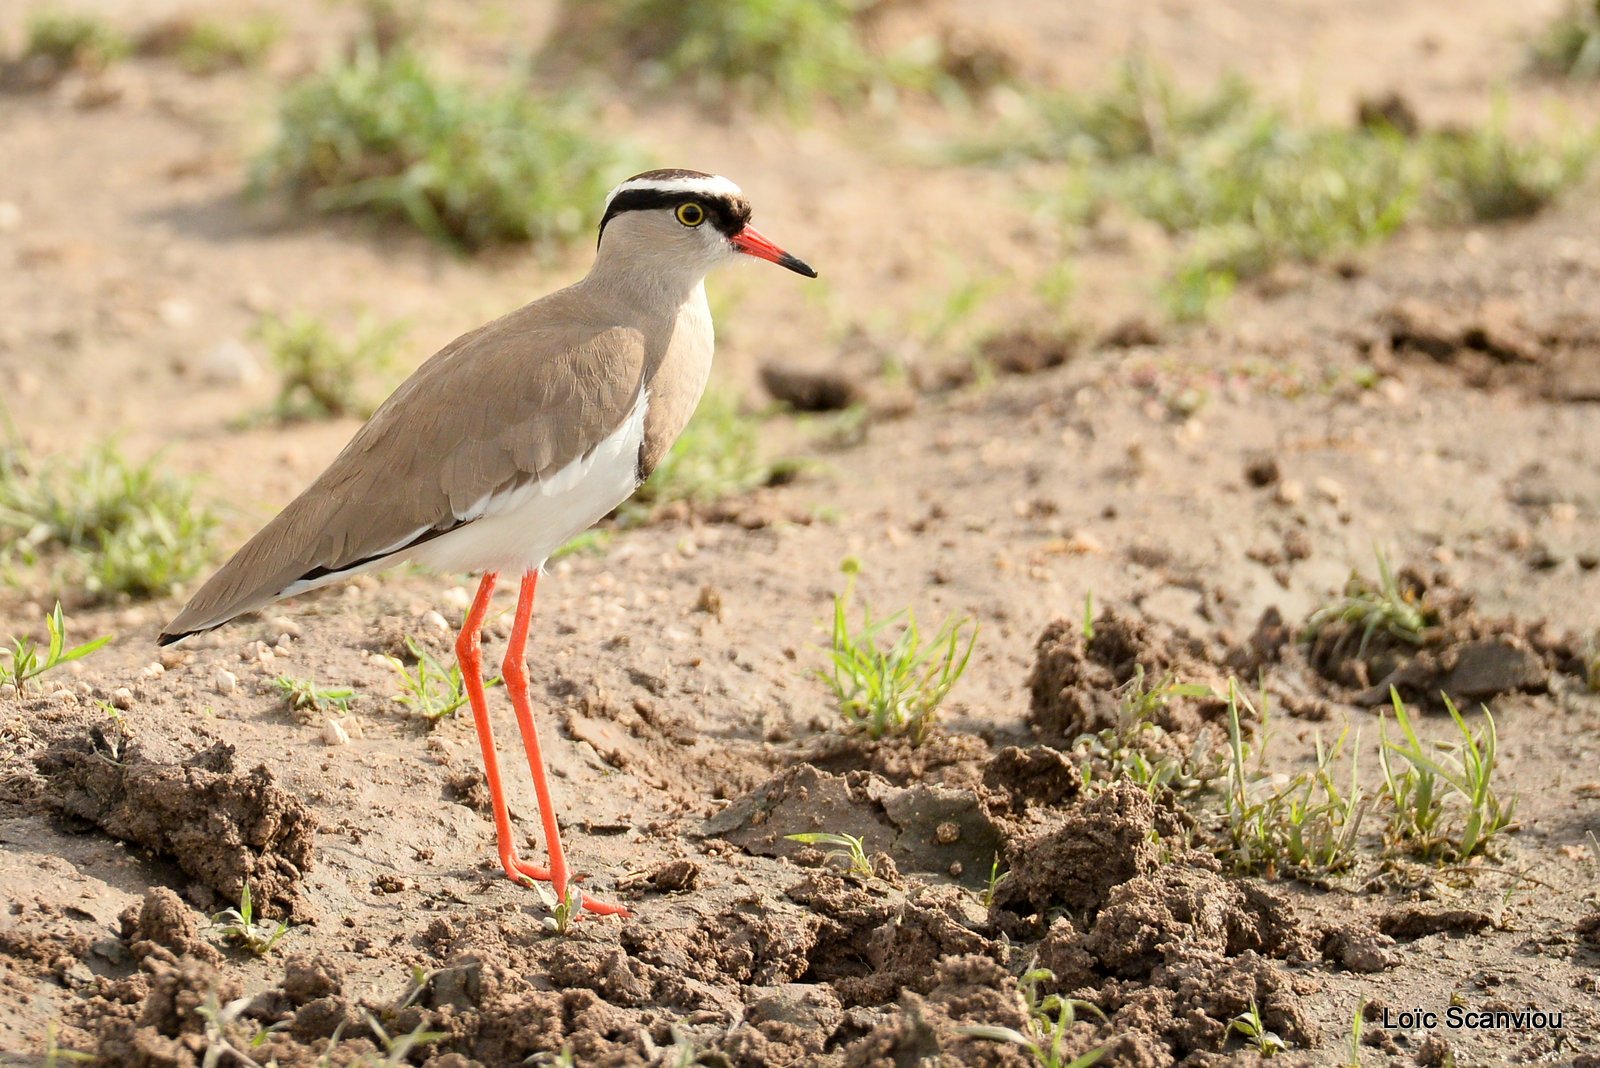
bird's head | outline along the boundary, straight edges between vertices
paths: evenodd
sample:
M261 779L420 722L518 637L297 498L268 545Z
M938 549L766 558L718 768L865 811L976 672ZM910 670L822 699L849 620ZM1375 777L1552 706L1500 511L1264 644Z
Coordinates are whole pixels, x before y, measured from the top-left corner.
M626 266L630 273L643 269L664 280L669 277L697 284L711 269L742 255L764 259L811 278L818 275L813 268L774 244L749 225L751 208L738 186L724 177L688 170L653 170L631 177L613 189L607 198L598 240L599 263Z

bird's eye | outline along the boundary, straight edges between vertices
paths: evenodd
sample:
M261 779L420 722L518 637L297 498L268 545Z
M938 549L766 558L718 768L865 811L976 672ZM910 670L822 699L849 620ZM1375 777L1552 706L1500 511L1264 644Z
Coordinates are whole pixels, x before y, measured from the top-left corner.
M692 202L685 202L676 209L675 215L679 222L688 227L695 227L701 224L705 219L705 212L699 203Z

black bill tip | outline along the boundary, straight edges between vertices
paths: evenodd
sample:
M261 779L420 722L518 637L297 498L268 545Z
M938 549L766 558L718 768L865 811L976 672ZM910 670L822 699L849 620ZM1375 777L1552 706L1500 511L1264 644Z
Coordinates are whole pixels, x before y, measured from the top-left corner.
M802 260L785 252L776 262L783 267L809 278L818 278L818 272Z

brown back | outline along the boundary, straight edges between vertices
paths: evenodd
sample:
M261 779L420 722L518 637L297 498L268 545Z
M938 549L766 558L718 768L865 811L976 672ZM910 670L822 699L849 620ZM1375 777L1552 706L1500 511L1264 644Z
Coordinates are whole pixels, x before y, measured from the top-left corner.
M547 476L582 456L620 424L670 344L673 326L622 325L578 285L529 304L457 339L423 364L371 417L324 473L238 551L164 630L164 640L216 626L273 600L308 573L334 571L401 547L431 529L451 527L484 497Z

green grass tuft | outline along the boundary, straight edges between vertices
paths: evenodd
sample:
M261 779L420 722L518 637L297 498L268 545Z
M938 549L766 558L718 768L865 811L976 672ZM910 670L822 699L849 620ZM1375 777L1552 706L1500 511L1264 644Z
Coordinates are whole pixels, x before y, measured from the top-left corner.
M273 683L283 695L285 701L292 710L319 712L327 711L348 712L352 701L358 696L355 690L347 687L331 688L319 688L312 678L302 678L284 675L274 678Z
M371 415L372 406L361 398L362 375L391 368L406 331L402 325L362 322L353 341L341 342L327 322L298 311L288 316L265 316L257 323L256 332L267 348L269 358L279 377L279 392L273 406L273 418L283 421Z
M792 462L781 460L771 461L764 458L761 442L762 418L743 412L733 394L708 389L687 427L631 501L623 509L623 514L634 519L674 502L708 503L780 481L795 468Z
M1308 619L1302 641L1315 641L1322 632L1336 623L1346 625L1361 635L1354 657L1364 658L1374 638L1380 637L1388 640L1414 646L1422 645L1425 630L1438 622L1436 614L1424 604L1410 586L1402 588L1383 552L1377 554L1378 581L1375 583L1352 571L1342 594L1313 612Z
M250 885L247 881L243 886L239 907L226 909L211 918L211 926L228 944L238 946L259 957L269 953L291 928L286 921L256 921Z
M1499 114L1484 126L1406 136L1382 123L1346 126L1293 123L1286 111L1263 101L1242 81L1230 77L1208 94L1188 96L1148 62L1130 61L1103 94L1039 94L1028 127L969 148L968 158L993 161L1028 159L1068 164L1054 206L1070 226L1113 208L1153 221L1174 238L1176 268L1161 297L1176 320L1206 318L1240 280L1260 275L1283 261L1324 259L1383 240L1410 222L1490 222L1534 213L1585 173L1597 146L1593 133L1546 140L1509 138Z
M414 666L409 667L401 659L391 656L384 657L399 676L400 692L394 696L397 701L411 708L431 722L437 722L451 715L468 703L469 697L459 665L453 664L446 668L412 637L406 635L404 642ZM502 680L497 676L485 682L486 687L500 684Z
M1529 55L1530 65L1535 72L1551 76L1585 80L1600 77L1600 0L1570 0L1567 6L1532 41Z
M62 1048L59 1044L58 1024L52 1019L46 1026L46 1035L42 1057L42 1068L60 1068L64 1064L84 1064L91 1063L98 1059L96 1054Z
M970 619L947 617L926 643L910 608L887 617L874 619L869 608L864 608L859 628L853 628L847 614L853 593L855 569L847 563L845 570L851 576L845 591L834 598L829 669L819 672L837 699L839 712L848 729L862 731L874 740L887 736L905 736L920 744L936 719L937 710L966 669L976 641L978 625ZM885 646L885 631L900 623L899 634Z
M1505 133L1503 117L1498 116L1486 126L1464 131L1445 131L1431 136L1424 145L1429 159L1432 216L1446 222L1493 222L1530 216L1545 208L1561 191L1583 177L1597 150L1594 135L1569 135L1550 141L1516 142Z
M57 602L51 614L46 617L48 640L42 656L36 642L25 638L14 638L10 649L0 651L9 662L0 664L0 685L10 684L20 693L30 680L36 679L59 666L86 657L101 648L111 640L110 636L103 636L69 648L65 641L65 624L61 604Z
M984 1025L959 1027L957 1034L1006 1043L1022 1048L1040 1068L1088 1068L1098 1062L1109 1050L1108 1046L1096 1047L1070 1060L1066 1051L1067 1037L1076 1025L1078 1011L1086 1011L1105 1023L1110 1022L1101 1010L1091 1003L1054 994L1042 995L1040 988L1044 983L1057 981L1054 973L1044 968L1033 968L1020 978L1021 991L1028 1013L1027 1032L1008 1027Z
M1178 797L1195 793L1223 774L1223 763L1213 750L1215 746L1210 730L1202 730L1185 751L1181 736L1174 737L1158 723L1166 706L1175 699L1214 697L1209 685L1179 682L1171 673L1151 683L1142 665L1136 665L1134 677L1121 689L1115 726L1074 739L1072 751L1078 757L1086 788L1093 793L1123 779L1135 783L1153 796L1167 792ZM1093 621L1087 615L1084 623L1092 639Z
M1256 1052L1260 1058L1265 1059L1287 1051L1288 1047L1283 1039L1265 1025L1256 1002L1252 997L1249 1009L1237 1015L1229 1022L1228 1034L1239 1034L1248 1046Z
M692 86L700 96L711 100L752 99L802 113L814 99L825 98L845 104L858 104L878 89L933 88L939 72L925 57L884 56L870 46L867 24L878 0L709 0L688 4L672 0L603 0L585 5L573 25L583 25L583 37L592 42L590 60L615 68L620 53L653 65L660 81Z
M29 463L14 453L0 452L0 563L12 566L64 561L60 580L83 586L96 599L160 597L196 574L209 558L208 540L217 520L208 509L194 506L192 483L163 473L154 463L139 464L127 460L112 443L103 443L77 461L55 458Z
M826 854L828 860L842 860L849 872L865 879L873 878L874 872L865 851L863 838L846 833L822 832L806 832L785 835L785 839L806 845L835 847Z
M1484 727L1475 734L1447 696L1444 702L1459 735L1454 744L1423 745L1397 692L1391 688L1391 701L1402 739L1393 742L1384 733L1380 755L1385 780L1384 795L1392 807L1388 833L1390 842L1422 856L1450 861L1464 860L1484 850L1492 840L1512 825L1517 800L1502 801L1493 783L1498 761L1497 731L1493 717L1484 707ZM1405 761L1405 767L1397 768L1391 756Z
M517 85L491 91L439 77L418 54L402 48L382 56L375 47L364 46L350 58L302 81L282 98L277 143L257 161L256 186L285 189L323 212L358 211L403 220L436 239L469 251L506 242L559 243L586 233L595 209L619 172L619 155L606 136L593 134L594 113L572 101L538 96Z
M1243 739L1240 710L1251 706L1231 679L1229 689L1229 763L1223 798L1223 839L1216 851L1235 871L1246 873L1322 875L1346 870L1356 862L1359 828L1369 804L1359 778L1359 732L1352 747L1348 786L1340 784L1333 771L1344 750L1350 732L1344 731L1330 749L1317 737L1314 768L1288 776L1264 773L1265 743L1261 741L1253 755ZM1257 769L1246 767L1254 755Z
M196 18L178 17L159 24L140 38L139 49L142 54L173 57L188 73L205 76L234 68L253 68L261 65L283 35L283 23L271 14L255 14L234 18Z
M127 55L131 49L131 43L125 35L99 18L89 15L46 9L36 13L28 21L23 55L48 58L63 67L75 67L87 70L98 70Z

